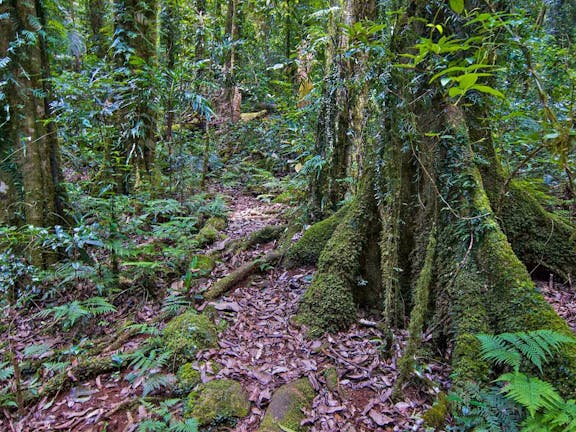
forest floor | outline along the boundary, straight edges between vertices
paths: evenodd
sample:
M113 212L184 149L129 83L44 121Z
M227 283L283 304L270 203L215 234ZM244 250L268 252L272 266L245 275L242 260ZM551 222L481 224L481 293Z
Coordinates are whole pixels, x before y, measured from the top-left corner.
M217 310L218 318L227 322L225 329L218 335L218 347L200 351L196 357L196 365L204 382L220 377L238 381L247 392L251 403L250 413L233 427L221 430L256 431L275 390L284 384L303 377L309 380L316 392L312 405L303 409L305 416L304 424L314 431L396 431L423 430L421 415L428 409L438 393L449 391L449 360L433 353L434 362L421 359L417 382L407 385L400 400L391 400L392 388L397 376L396 362L406 342L407 334L403 331L396 331L392 348L383 346L386 337L376 324L380 317L361 312L361 322L347 331L313 340L306 338L304 331L290 322L311 279L315 268L304 267L287 270L280 265L252 275L216 301L199 303L196 307L200 311L211 305ZM0 430L13 432L42 431L134 431L142 420L150 417L150 409L141 403L142 379L130 382L126 379L127 371L101 374L86 381L68 374L73 386L68 390L43 399L27 409L25 415L18 422L6 409L0 421ZM250 194L227 189L229 211L228 222L225 232L227 240L209 246L204 252L220 252L218 264L205 283L206 289L242 264L276 248L276 242L257 245L246 251L228 253L227 245L267 226L276 226L285 223L287 207L282 204L272 204L260 201ZM550 302L572 327L576 331L576 295L558 284L541 283L540 288ZM150 300L124 309L107 320L120 323L127 314L137 311L138 322L147 323L157 319L161 307ZM50 343L44 329L39 329L32 318L19 323L17 344ZM137 348L145 338L140 335L126 341L112 351L104 349L100 357ZM175 416L179 416L183 405L177 404L170 408ZM336 372L337 382L330 378ZM163 397L162 391L152 397Z

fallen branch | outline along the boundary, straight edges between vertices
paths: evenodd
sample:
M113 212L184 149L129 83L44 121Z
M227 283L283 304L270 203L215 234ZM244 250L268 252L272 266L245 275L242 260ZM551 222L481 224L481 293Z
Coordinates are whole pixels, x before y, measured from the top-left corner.
M266 255L244 264L225 277L219 280L210 288L204 293L204 298L209 301L214 300L229 291L253 273L257 271L262 271L263 265L272 264L278 261L284 255L278 251L272 251Z

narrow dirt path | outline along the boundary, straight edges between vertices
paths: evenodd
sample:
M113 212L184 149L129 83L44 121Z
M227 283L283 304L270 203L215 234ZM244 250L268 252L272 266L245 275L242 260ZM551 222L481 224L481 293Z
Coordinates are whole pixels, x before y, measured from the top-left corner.
M241 382L250 395L252 406L250 415L239 422L234 431L256 431L275 388L302 377L307 377L318 393L305 421L312 431L344 431L419 430L421 422L416 415L426 410L437 392L446 390L448 369L443 364L431 363L423 366L422 380L431 385L420 386L421 390L407 389L404 400L393 402L390 397L396 374L395 355L401 348L406 337L404 333L397 333L395 346L391 348L392 358L386 358L382 333L378 328L370 326L354 327L348 331L314 340L307 339L300 328L293 326L290 321L306 288L311 280L314 269L309 267L286 270L280 267L264 275L258 275L241 284L231 293L215 302L230 311L222 313L230 325L219 337L219 348L202 351L196 359L207 368L219 370L214 378L229 378ZM273 213L278 209L243 196L237 202L229 220L228 233L232 238L239 229L244 235L263 226L279 222ZM335 388L326 384L325 371L332 368L338 373L339 385ZM274 245L268 243L249 252L249 256L269 250ZM234 261L238 264L247 257L243 257ZM204 377L211 371L203 371Z

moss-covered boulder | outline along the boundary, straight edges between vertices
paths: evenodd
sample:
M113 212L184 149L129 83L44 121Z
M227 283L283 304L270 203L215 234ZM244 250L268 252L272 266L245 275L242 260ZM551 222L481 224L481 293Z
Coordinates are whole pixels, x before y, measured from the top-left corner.
M201 247L209 245L225 237L221 232L225 229L226 225L226 220L222 218L218 217L213 217L208 219L204 225L195 238L196 243Z
M209 275L216 266L216 262L212 257L205 255L201 254L197 254L192 256L189 266L189 270L194 276L201 277Z
M264 244L276 240L281 237L286 228L286 225L270 225L252 233L249 238L247 243L247 247L249 247L258 244Z
M189 362L182 365L178 370L176 375L177 379L177 388L180 394L187 394L191 392L195 386L201 383L201 375L199 371L194 368L193 364Z
M301 409L310 406L315 396L315 391L306 377L281 386L276 390L272 397L271 401L260 426L257 432L282 432L283 430L304 431L309 429L299 425L305 416Z
M330 217L319 222L313 225L306 230L300 240L291 246L287 252L286 257L286 266L293 267L300 265L315 265L317 262L321 253L344 216L345 216L348 207L344 207Z
M222 379L211 381L201 385L194 391L189 394L186 405L185 412L186 417L196 418L201 425L208 425L216 421L220 421L224 419L242 418L248 416L250 409L250 403L247 393L238 382L231 380Z
M207 317L199 314L193 309L181 315L174 318L166 325L163 334L163 338L165 346L174 353L176 367L194 359L198 350L215 346L217 341L217 328L213 322Z

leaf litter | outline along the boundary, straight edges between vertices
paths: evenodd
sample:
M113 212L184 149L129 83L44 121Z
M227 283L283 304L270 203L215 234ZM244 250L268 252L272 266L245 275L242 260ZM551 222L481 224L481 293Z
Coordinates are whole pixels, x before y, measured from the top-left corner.
M418 385L408 385L403 389L402 400L392 401L392 388L397 377L396 361L400 356L407 340L407 331L394 331L393 347L383 347L385 337L377 325L378 317L362 312L359 323L346 331L313 339L306 338L303 329L290 323L315 269L306 267L288 270L275 268L268 273L252 276L227 296L210 303L229 326L219 335L218 347L199 352L195 362L204 382L216 378L229 378L239 381L247 391L252 405L249 416L239 421L233 430L239 432L251 432L257 429L275 390L281 385L306 376L317 393L311 407L303 408L306 417L303 422L312 431L412 431L423 430L421 415L431 406L438 392L450 390L448 359L420 363ZM70 390L51 399L45 398L34 407L30 407L24 418L16 423L5 409L0 424L2 430L17 432L58 430L83 431L134 431L139 422L150 415L142 405L133 404L140 395L140 390L125 380L125 374L104 374L85 382L76 382ZM206 252L222 252L221 259L210 278L206 280L205 289L243 263L273 249L274 242L237 253L226 251L229 244L269 225L281 224L284 205L263 203L250 196L236 195L233 200L226 230L227 238L213 245ZM17 349L21 352L32 343L39 346L36 356L39 360L53 349L63 347L64 341L41 332L31 318L17 322ZM557 284L538 283L539 290L576 332L576 294ZM149 321L160 312L156 305L140 306L137 315L139 323ZM136 347L143 339L137 335L115 351ZM335 371L337 382L327 379L329 371ZM177 416L180 407L176 406L173 413ZM209 304L199 305L200 311Z

